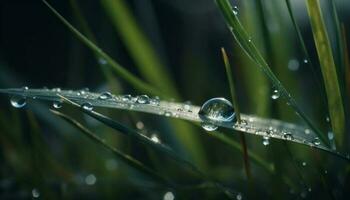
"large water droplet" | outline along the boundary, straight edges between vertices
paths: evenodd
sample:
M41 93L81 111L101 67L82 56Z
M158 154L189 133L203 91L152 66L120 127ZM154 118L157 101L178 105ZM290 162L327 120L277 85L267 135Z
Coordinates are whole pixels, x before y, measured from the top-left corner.
M204 103L200 109L199 113L198 113L200 118L205 121L222 122L230 122L234 120L235 120L235 113L231 103L227 100L223 98L212 98Z
M53 107L57 109L61 108L62 106L62 102L60 101L54 101L53 103Z
M104 100L112 98L112 94L109 92L103 92L103 94L102 92L98 98L102 100Z
M137 103L144 104L148 104L149 102L149 97L146 95L141 95L137 97Z
M202 128L206 130L207 131L214 131L219 127L210 123L204 122L201 123Z
M85 103L84 103L81 105L83 109L90 111L94 108L93 107L91 103L87 102Z
M18 108L23 108L26 104L26 98L21 96L13 96L12 98L11 96L10 102L13 107Z
M132 96L130 95L123 95L122 97L122 101L127 102L131 101L132 100Z
M273 89L273 94L271 96L272 100L273 98L274 100L279 98L280 96L280 95L279 91L275 89L274 91Z

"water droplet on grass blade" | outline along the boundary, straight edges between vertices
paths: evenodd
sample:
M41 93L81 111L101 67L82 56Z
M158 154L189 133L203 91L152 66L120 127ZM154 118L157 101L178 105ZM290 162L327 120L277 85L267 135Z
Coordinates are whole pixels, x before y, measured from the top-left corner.
M99 58L98 61L101 65L103 65L107 64L107 61L103 58Z
M84 103L81 105L83 109L90 111L94 108L93 107L91 103L87 102L85 103Z
M236 15L238 14L238 10L239 11L237 6L234 6L232 12L233 10L233 14Z
M13 96L12 98L11 96L10 102L13 107L18 108L23 108L26 104L26 98L21 96Z
M53 103L53 107L56 109L58 109L62 107L62 102L58 101L54 101Z
M148 104L149 102L149 97L146 95L141 95L137 97L137 103L142 104Z
M89 175L85 177L85 183L88 185L94 185L96 183L97 179L95 175L93 174L89 174Z
M303 61L306 65L309 61L307 59L304 59Z
M165 193L163 197L163 200L174 200L175 198L174 194L170 191L169 191Z
M153 142L158 143L160 143L160 140L156 134L152 134L150 138Z
M313 140L313 144L316 145L316 146L321 144L321 143L318 137L317 137Z
M227 100L223 98L212 98L205 102L200 109L199 113L198 113L200 118L205 121L224 122L230 122L234 120L235 120L235 113L231 103Z
M275 100L276 98L277 100L280 96L280 94L278 90L273 90L273 95L272 93L271 98Z
M103 94L102 92L98 98L102 100L104 100L112 98L112 94L109 92L103 92Z
M269 137L265 136L263 138L263 145L265 146L269 145Z

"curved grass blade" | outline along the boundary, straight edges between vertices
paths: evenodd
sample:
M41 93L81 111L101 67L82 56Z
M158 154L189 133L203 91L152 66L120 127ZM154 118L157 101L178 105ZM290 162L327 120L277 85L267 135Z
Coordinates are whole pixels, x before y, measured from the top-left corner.
M93 106L119 109L142 112L147 113L182 119L194 122L203 122L203 121L198 114L200 107L194 105L185 110L183 108L188 105L180 103L164 101L157 101L154 99L149 99L148 103L137 103L137 97L134 97L119 95L120 96L112 95L107 99L100 99L103 94L88 92L84 92L84 94L79 91L66 90L58 91L55 89L51 90L47 89L0 89L0 93L5 93L11 95L19 96L23 98L32 98L53 101L61 101L61 96L80 105L88 102ZM350 159L330 149L319 139L314 131L310 129L290 123L284 122L279 120L262 118L252 115L241 114L242 121L241 123L227 122L213 122L213 124L222 127L260 136L269 137L302 144L329 152L347 160L350 160ZM158 145L156 148L161 148L166 152L169 150ZM150 142L147 138L143 138L144 142ZM128 130L129 132L133 132L132 130Z
M94 43L81 33L75 28L62 16L48 3L44 0L42 0L43 2L60 21L75 35L78 39L95 53L105 60L119 76L129 83L141 92L144 92L156 95L162 96L166 96L165 93L160 92L158 89L153 87L147 83L138 78L129 72L113 59L100 48L94 44Z
M72 125L77 128L86 136L106 149L110 151L117 157L128 165L141 172L151 177L156 181L167 185L172 187L173 185L168 181L158 174L151 169L149 168L139 161L130 156L123 153L107 143L102 139L94 133L74 119L67 115L55 110L50 110L51 112L56 115L63 119Z
M319 59L328 101L328 108L330 115L331 123L335 137L336 144L341 147L344 141L345 127L345 117L342 99L336 68L332 52L332 48L329 40L324 21L322 16L320 4L318 0L307 0L307 7L310 20L313 32L314 40L318 54Z
M329 142L324 135L311 121L304 112L297 104L295 100L286 89L272 71L267 63L258 50L245 30L237 16L237 12L233 10L229 0L215 0L224 17L228 26L232 33L234 37L241 47L246 53L259 67L266 75L274 85L274 87L280 92L281 96L285 98L288 103L295 111L323 142L325 146L329 146Z

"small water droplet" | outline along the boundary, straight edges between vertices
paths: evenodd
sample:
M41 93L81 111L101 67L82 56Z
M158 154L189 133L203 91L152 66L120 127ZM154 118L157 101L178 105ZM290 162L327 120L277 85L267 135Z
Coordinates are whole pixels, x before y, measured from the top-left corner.
M83 109L90 111L94 108L93 107L91 103L87 102L85 103L84 103L81 105Z
M142 130L144 127L144 123L142 121L138 121L136 124L137 129Z
M305 134L310 134L311 130L310 132L310 129L306 129L304 130Z
M329 140L333 140L334 139L334 135L332 131L329 131L327 135Z
M308 164L306 162L302 162L302 166L304 167Z
M275 89L274 91L273 89L273 94L271 96L272 100L273 98L274 100L279 98L280 96L280 95L279 91Z
M312 190L312 188L308 188L308 192L311 192Z
M215 125L210 123L202 122L201 124L202 128L206 130L207 131L214 131L219 127Z
M294 138L292 134L290 133L283 133L283 138L284 138L288 140L293 140Z
M326 122L330 122L330 118L328 117L326 117Z
M40 197L40 193L38 189L37 188L33 188L35 189L32 189L32 194L33 198L39 198Z
M237 15L239 10L238 11L238 7L236 6L234 6L232 12L233 10L234 15Z
M307 59L304 59L303 61L306 65L309 61Z
M149 102L149 97L146 95L141 95L137 97L137 103L142 104L148 104Z
M122 97L122 101L127 102L131 101L132 100L132 96L130 95L123 95Z
M236 195L236 199L238 200L242 200L243 198L241 193L239 193Z
M266 146L270 144L269 141L269 137L265 136L263 138L263 145Z
M152 134L150 138L153 142L158 143L160 143L160 140L156 134Z
M62 102L60 101L54 101L53 103L53 107L57 109L61 108L62 106Z
M22 90L26 91L30 89L29 88L28 86L24 86L23 88L22 86Z
M152 105L159 105L160 103L159 97L157 96L153 98L151 98L149 99L149 103Z
M103 58L99 58L98 61L101 65L103 65L107 64L107 61Z
M175 194L174 196L173 192L169 191L165 193L163 197L163 200L174 200L175 198Z
M299 68L299 61L295 59L292 59L288 61L288 69L292 71L297 71Z
M173 114L169 111L165 111L164 115L167 117L169 117Z
M318 137L317 137L313 140L313 144L316 145L316 146L321 144L321 143Z
M104 100L109 99L113 97L111 93L109 92L103 92L103 94L102 92L98 98L102 100Z
M85 179L85 183L88 185L94 185L96 183L97 179L95 175L94 174L90 174L86 176Z
M21 96L13 96L12 98L11 96L10 102L13 107L18 108L23 108L26 104L26 98Z
M200 118L205 121L224 122L230 122L235 120L235 113L231 103L227 100L223 98L212 98L205 102L200 109L199 113L198 113Z

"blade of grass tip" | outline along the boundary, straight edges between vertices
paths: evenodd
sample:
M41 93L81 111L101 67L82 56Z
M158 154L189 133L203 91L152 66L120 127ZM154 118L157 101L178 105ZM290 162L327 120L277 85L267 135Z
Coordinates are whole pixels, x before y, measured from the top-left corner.
M87 22L82 14L81 10L77 2L77 0L70 0L70 4L74 15L83 32L90 41L97 45L98 45L97 41ZM111 72L113 72L111 68L106 66L107 62L106 64L103 59L98 54L94 52L95 58L97 62L100 67L102 73L106 79L112 92L116 92L115 93L119 91L118 87L117 87L119 84L113 76Z
M227 76L229 84L230 92L232 100L232 103L234 108L238 123L241 123L240 111L237 99L234 82L232 74L231 65L230 65L228 57L224 48L221 48L221 50L223 58ZM248 154L247 151L247 146L244 134L242 133L238 134L240 135L241 143L243 151L244 165L247 178L250 179L251 177L250 167Z
M153 87L147 83L138 78L129 72L119 64L107 54L100 48L97 46L90 40L81 33L75 28L62 16L45 0L41 0L50 10L68 29L84 44L95 53L105 60L112 68L115 72L117 74L122 78L133 86L137 89L142 92L146 92L154 95L163 96L167 97L166 93L161 93L158 89Z
M216 0L216 2L223 15L230 30L234 37L241 47L246 53L259 67L266 75L278 90L283 98L285 98L287 102L304 121L311 129L315 131L315 132L322 142L329 146L329 140L325 136L312 122L304 112L297 104L295 100L286 89L272 71L269 66L260 53L250 38L241 24L237 16L237 11L233 11L232 7L229 0Z
M72 125L77 128L86 136L96 143L102 146L106 149L110 151L117 157L128 165L137 170L151 177L157 181L165 184L169 186L173 186L173 184L172 184L160 175L155 172L151 169L149 168L139 161L128 155L121 152L112 146L107 143L102 139L94 133L87 128L71 117L58 111L50 109L51 112L56 115L63 119Z
M191 170L204 180L213 184L226 195L234 193L228 188L215 181L213 181L205 174L201 171L194 165L190 162L184 159L178 155L172 149L167 146L163 144L152 141L151 139L138 132L133 129L127 127L118 122L115 121L99 113L92 110L86 109L83 106L76 103L59 94L56 94L66 102L70 104L79 108L85 113L90 116L108 126L118 131L119 132L135 138L140 142L158 151L167 155L176 161L179 165Z
M111 18L112 24L116 29L122 38L122 40L125 44L125 46L128 50L144 78L148 81L153 85L157 85L163 91L167 92L171 97L175 98L179 97L174 83L171 79L166 69L162 64L151 44L141 30L131 12L123 0L112 1L108 0L102 0L101 3L107 14Z
M322 74L327 96L328 104L328 110L329 110L332 128L335 135L335 140L338 147L342 147L344 142L345 126L345 118L343 105L341 93L339 85L337 73L332 51L331 45L329 40L324 21L322 16L320 4L318 0L306 0L307 8L310 20L315 43L321 67Z

